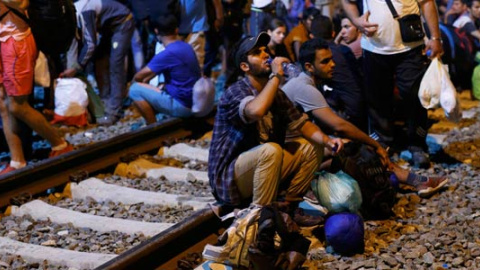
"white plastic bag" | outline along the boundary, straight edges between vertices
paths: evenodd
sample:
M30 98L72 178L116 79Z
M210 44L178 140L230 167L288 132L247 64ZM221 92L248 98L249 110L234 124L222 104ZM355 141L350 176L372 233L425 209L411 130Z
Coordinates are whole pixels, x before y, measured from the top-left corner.
M441 87L440 104L444 111L446 116L450 121L457 122L461 119L462 114L456 90L454 86L449 77L448 69L444 66L443 73L441 83Z
M462 115L460 105L458 99L456 90L452 82L451 82L448 70L448 66L443 64L438 58L434 58L431 62L421 82L418 94L421 103L424 108L428 109L437 107L440 104L448 120L456 122L460 120Z
M77 78L61 78L57 80L57 84L55 90L55 114L68 117L74 116L78 116L86 113L86 109L88 105L88 96L86 90L87 85L84 82Z
M34 73L34 79L35 85L43 87L50 87L50 81L51 79L48 65L48 61L45 55L44 55L40 50L36 61Z
M210 78L201 77L195 84L192 91L193 99L192 112L195 117L202 117L206 115L212 111L214 107L215 92L215 88Z
M421 103L424 108L429 109L434 108L438 106L440 102L441 89L442 85L442 76L443 70L442 63L437 59L439 58L434 58L431 62L429 66L422 79L419 90L418 95Z

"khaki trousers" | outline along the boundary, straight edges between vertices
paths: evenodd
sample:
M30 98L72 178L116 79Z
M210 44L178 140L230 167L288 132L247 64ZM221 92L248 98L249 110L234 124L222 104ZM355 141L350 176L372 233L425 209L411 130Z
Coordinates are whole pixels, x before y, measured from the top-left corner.
M235 164L235 168L234 179L237 185L242 198L248 198L252 196L252 204L266 205L276 200L279 185L285 181L290 181L286 191L286 201L300 201L309 187L315 171L317 170L323 156L323 147L317 147L313 145L304 138L297 138L286 143L284 148L275 143L266 143L255 147L241 154L238 158Z

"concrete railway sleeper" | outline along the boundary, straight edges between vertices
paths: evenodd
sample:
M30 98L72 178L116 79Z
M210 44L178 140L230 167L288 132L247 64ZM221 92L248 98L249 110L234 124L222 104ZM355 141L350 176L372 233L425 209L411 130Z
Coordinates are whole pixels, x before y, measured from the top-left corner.
M206 204L212 200L207 183L206 166L207 141L170 143L155 156L137 156L158 148L167 140L179 142L174 138L187 137L193 133L179 119L172 119L145 129L153 129L150 135L141 134L143 129L85 148L85 152L78 151L38 165L28 171L21 171L13 177L0 179L0 206L5 207L13 197L16 205L10 207L9 214L0 221L0 268L20 268L26 264L22 259L31 261L29 267L47 269L68 269L68 261L58 261L63 256L77 259L78 267L105 269L175 269L178 260L186 255L186 250L201 251L206 241L213 242L222 226ZM429 113L430 118L439 121L430 128L429 140L436 152L431 169L413 169L421 175L439 174L448 176L452 180L446 189L428 199L420 198L416 193L403 190L397 196L398 202L393 209L395 216L387 220L370 220L365 222L365 253L354 257L339 256L327 252L324 244L317 240L310 248L307 262L310 269L480 269L480 241L478 235L480 224L478 189L480 185L479 145L480 109L478 102L462 100L464 117L458 125L446 122L442 111ZM55 255L51 261L31 260L30 255L46 254L47 250ZM19 195L44 193L48 189L55 191L45 198ZM17 228L37 229L36 233L25 236ZM41 210L28 210L32 205L44 207L45 217L39 217ZM26 242L16 241L15 237L23 237L38 244L28 246ZM110 172L98 174L91 173L110 166ZM101 246L109 237L117 240L111 245ZM77 212L82 218L56 214ZM77 244L78 238L89 240L89 245ZM88 225L84 215L96 217ZM74 225L75 219L81 219L82 225ZM395 161L404 162L400 154ZM11 256L7 254L19 254L21 258ZM88 173L76 173L81 170Z
M0 179L3 200L1 204L6 207L8 200L18 204L7 206L0 222L0 268L49 269L125 269L129 268L146 269L156 268L204 237L216 232L220 227L207 203L215 201L209 191L205 161L200 156L206 152L209 143L201 140L195 145L189 142L182 145L181 151L193 151L188 156L176 155L175 145L161 150L159 154L169 150L168 155L146 156L125 155L127 149L137 154L157 150L163 140L174 141L193 133L187 129L183 129L183 124L174 120L168 124L157 125L150 131L157 136L142 134L142 130L136 131L138 138L131 134L121 135L114 140L123 142L122 147L111 141L103 142L103 150L95 149L100 145L93 145L38 165L32 170L38 174L31 175L33 182L26 185L27 172L19 172L15 179ZM95 156L100 154L110 161L95 165ZM157 141L148 148L145 141L154 141L155 136ZM88 168L88 172L76 173L83 166ZM113 168L113 160L118 161L122 154L121 162ZM53 174L49 174L51 165L57 167ZM103 172L93 177L87 176L99 171ZM182 242L170 246L173 240ZM51 177L46 181L39 175ZM105 173L105 167L110 168L110 173ZM163 248L169 251L157 253ZM35 188L35 182L42 186ZM190 157L200 157L197 161Z

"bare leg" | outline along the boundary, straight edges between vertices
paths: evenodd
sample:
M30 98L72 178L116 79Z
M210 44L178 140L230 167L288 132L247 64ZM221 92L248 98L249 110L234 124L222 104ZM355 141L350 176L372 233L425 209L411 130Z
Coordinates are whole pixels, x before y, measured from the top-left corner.
M66 142L58 134L56 130L52 127L42 114L30 106L28 102L28 96L17 96L13 97L8 97L8 107L9 111L12 115L25 123L42 137L48 141L49 141L52 147L58 146L63 144Z
M393 173L395 174L400 183L405 184L407 183L407 178L410 172L408 170L404 169L398 165L393 163L392 162L388 169L389 170Z
M142 100L138 100L133 102L135 106L139 111L142 116L145 119L147 124L151 124L156 122L156 118L155 113L153 109L150 104L146 101Z
M23 153L22 144L19 134L21 134L16 120L14 116L10 114L7 108L7 103L8 103L4 87L0 84L0 112L3 124L3 130L10 152L11 160L25 165L26 161Z

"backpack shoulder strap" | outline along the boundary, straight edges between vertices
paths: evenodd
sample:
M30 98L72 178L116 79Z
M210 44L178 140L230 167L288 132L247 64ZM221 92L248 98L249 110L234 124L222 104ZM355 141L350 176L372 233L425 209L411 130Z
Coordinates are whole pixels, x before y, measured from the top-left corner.
M0 21L2 21L6 15L10 12L10 9L8 10L1 15L0 16Z
M17 10L18 9L11 8L7 6L8 10L9 9L6 13L10 12L10 11L12 12L23 20L30 26L30 21L28 17L23 13ZM5 14L1 16L7 15ZM2 18L3 20L3 17Z

